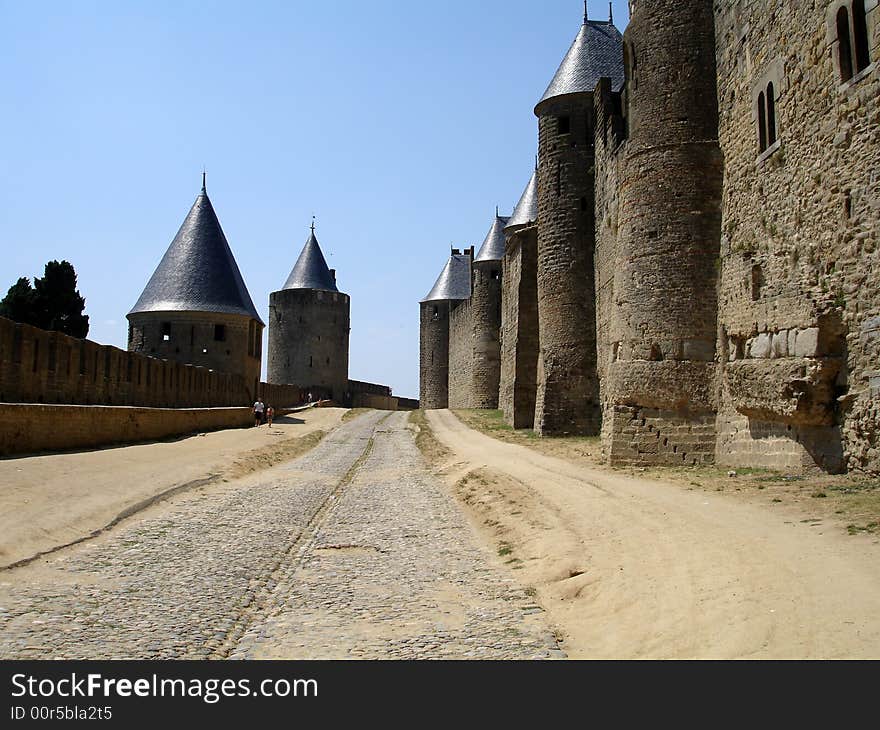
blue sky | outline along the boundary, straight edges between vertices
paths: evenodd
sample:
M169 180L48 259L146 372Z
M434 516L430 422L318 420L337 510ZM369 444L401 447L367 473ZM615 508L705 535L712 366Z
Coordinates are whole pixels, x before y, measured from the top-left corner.
M199 192L202 167L208 171L208 190L257 309L266 321L269 293L281 287L308 235L312 213L317 216L317 236L342 289L352 296L350 377L391 385L397 395L418 396L418 305L442 267L450 246L480 246L497 206L509 213L530 176L536 149L536 121L532 110L579 29L583 10L579 0L526 1L368 2L27 2L0 0L0 67L3 81L0 120L0 297L19 276L41 275L46 260L66 259L74 263L91 320L90 339L126 348L126 317ZM615 21L622 30L626 20L626 0L614 0ZM591 15L607 19L607 3L591 2Z

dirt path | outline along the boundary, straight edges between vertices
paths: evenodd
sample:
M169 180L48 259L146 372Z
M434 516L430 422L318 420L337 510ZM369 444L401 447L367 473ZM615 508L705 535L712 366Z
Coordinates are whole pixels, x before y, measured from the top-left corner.
M776 512L676 485L587 468L487 437L466 427L450 411L431 411L426 414L435 438L452 453L441 457L443 474L491 537L519 567L564 638L563 648L571 657L660 657L745 658L880 657L880 549L874 537L850 536L811 520L803 522L795 511Z
M0 460L0 568L62 545L68 544L106 526L124 512L154 497L184 485L222 479L227 475L243 476L284 455L294 444L292 440L320 431L329 431L338 425L346 409L308 409L280 419L271 428L231 429L168 441L81 452Z

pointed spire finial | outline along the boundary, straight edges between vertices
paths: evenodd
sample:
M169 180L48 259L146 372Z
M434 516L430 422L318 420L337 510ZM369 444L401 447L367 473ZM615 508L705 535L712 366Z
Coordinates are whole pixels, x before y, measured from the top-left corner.
M310 227L311 229L312 234L314 234L315 228L315 215L313 214L312 218L312 222Z
M613 5L611 1L609 0L609 23L613 23Z
M496 218L499 217L499 207L500 206L496 205L495 214Z
M206 192L206 171L203 167L202 180L202 189L201 187L202 192Z
M588 0L584 0L584 23L585 25L588 21Z

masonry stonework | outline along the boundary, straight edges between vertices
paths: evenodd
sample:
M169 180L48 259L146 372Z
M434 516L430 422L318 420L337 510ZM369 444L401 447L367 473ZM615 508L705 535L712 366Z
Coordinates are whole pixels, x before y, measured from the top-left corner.
M311 390L315 399L320 395L342 402L347 389L349 361L350 300L348 295L340 292L310 289L284 289L270 294L269 311L268 379L269 383L297 383Z
M586 20L539 105L536 256L531 263L524 234L512 230L503 262L500 403L509 424L522 427L530 406L523 378L535 387L534 428L540 434L595 432L601 422L604 451L611 463L751 466L776 469L880 472L880 277L877 273L880 170L880 11L877 0L820 0L808 3L758 2L754 0L630 0L631 22L622 41L611 23ZM536 371L520 355L540 340ZM529 284L536 281L537 325L531 323ZM449 349L458 349L456 328Z
M420 395L419 399L422 409L440 409L448 407L449 343L449 301L431 301L420 303Z
M850 79L843 79L837 17L845 17L850 47L855 47L857 3L838 1L813 3L724 3L716 14L718 95L721 101L720 138L725 160L719 329L721 381L718 423L718 461L730 465L837 470L880 470L877 435L880 424L880 318L880 262L877 258L880 208L880 122L878 117L880 38L880 18L876 0L864 3L870 64L859 70L856 57L843 58L852 66ZM775 128L768 128L766 110L772 98Z
M595 295L593 263L594 247L594 205L593 114L591 94L576 94L543 102L538 108L539 126L537 293L540 347L534 428L538 434L598 434L600 426L600 414L596 368Z
M473 351L471 407L481 409L498 409L499 391L501 368L501 349L500 334L501 330L502 260L474 261L472 279L472 297L470 301L473 332Z
M500 390L499 401L506 422L514 428L532 428L534 421L537 380L537 366L539 347L537 293L537 227L533 225L515 232L509 237L503 263L502 317Z

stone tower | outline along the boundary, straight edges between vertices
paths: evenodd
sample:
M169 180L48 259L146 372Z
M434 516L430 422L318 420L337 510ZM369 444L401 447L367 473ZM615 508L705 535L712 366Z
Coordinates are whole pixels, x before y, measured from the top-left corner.
M203 175L202 190L137 302L127 316L129 323L128 350L143 354L209 368L217 371L243 375L256 390L261 370L261 351L263 323L256 311L216 214L207 194Z
M539 348L537 294L537 249L538 185L536 168L504 229L507 240L503 263L501 361L499 403L507 423L515 428L530 428L534 425L538 352Z
M472 408L498 409L501 362L501 347L500 338L502 295L502 266L505 249L504 228L509 219L499 216L496 208L496 214L489 232L473 261L471 307L473 333Z
M468 300L471 294L471 271L473 252L472 247L463 253L457 249L452 249L450 257L431 290L420 303L420 406L424 409L434 409L447 408L449 403L449 352L450 346L449 327L450 309L453 304Z
M626 138L619 157L620 188L618 233L613 297L609 375L609 398L606 402L606 445L610 435L612 463L710 463L714 453L714 384L722 164L718 136L713 0L631 0L631 20L624 38L626 84L622 100ZM650 455L642 447L644 438L652 441Z
M267 378L270 384L295 384L310 390L315 398L326 397L342 403L347 398L350 318L350 297L338 290L334 270L329 269L314 232L314 223L310 235L282 289L270 294L269 315L269 354Z
M538 434L598 434L601 422L596 356L596 329L593 251L595 244L594 181L594 115L593 92L600 78L609 76L618 90L623 83L622 36L611 21L592 21L585 16L581 29L535 110L539 123L538 218L537 289L540 346L534 427Z

